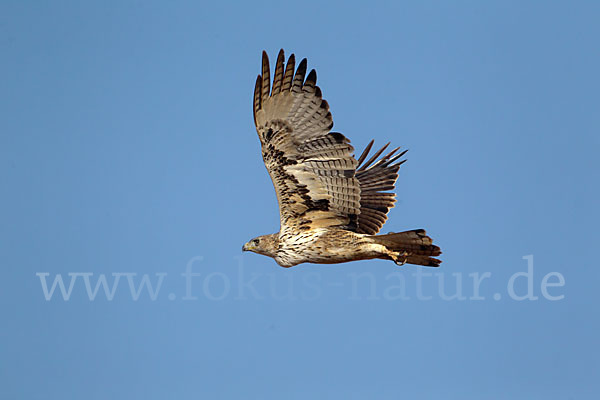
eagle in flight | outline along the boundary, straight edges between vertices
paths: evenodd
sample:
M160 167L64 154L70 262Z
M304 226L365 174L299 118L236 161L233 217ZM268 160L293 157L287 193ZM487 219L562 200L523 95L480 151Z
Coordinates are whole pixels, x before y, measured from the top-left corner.
M342 133L331 132L333 122L328 103L322 98L322 92L316 84L316 73L313 68L306 77L307 60L303 59L296 68L293 53L285 63L284 51L280 50L276 63L272 87L269 60L265 51L262 55L262 74L257 77L253 101L254 121L261 144L263 160L272 180L279 204L280 218L280 232L256 237L245 244L242 249L271 257L282 267L291 267L301 263L319 263L328 264L370 259L389 259L399 265L408 264L436 267L442 262L434 257L441 254L440 248L434 245L423 229L377 235L387 218L386 213L394 206L395 194L390 192L394 187L402 161L398 161L407 151L399 153L397 148L382 156L389 143L366 160L373 144L372 140L356 160L350 142Z

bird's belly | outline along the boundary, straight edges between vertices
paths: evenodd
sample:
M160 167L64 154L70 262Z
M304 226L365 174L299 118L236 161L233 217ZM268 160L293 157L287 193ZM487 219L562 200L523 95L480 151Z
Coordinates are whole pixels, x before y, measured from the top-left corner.
M370 244L364 239L364 235L357 234L353 232L340 230L338 231L327 231L295 240L284 241L277 254L276 261L283 266L291 266L306 262L326 264L340 263L357 260L376 258L379 254L370 249Z

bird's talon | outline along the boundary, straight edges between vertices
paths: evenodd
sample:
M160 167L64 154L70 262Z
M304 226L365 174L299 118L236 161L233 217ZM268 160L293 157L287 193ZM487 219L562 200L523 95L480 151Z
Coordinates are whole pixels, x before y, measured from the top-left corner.
M405 265L407 261L408 256L408 252L404 251L404 252L400 254L400 253L396 256L393 259L396 265L401 266ZM401 257L402 257L402 261L397 260Z

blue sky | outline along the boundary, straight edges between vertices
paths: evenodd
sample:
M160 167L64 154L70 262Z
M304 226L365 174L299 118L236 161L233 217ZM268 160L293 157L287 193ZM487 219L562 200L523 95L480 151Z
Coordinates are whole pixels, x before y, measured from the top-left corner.
M341 2L104 2L4 2L0 6L1 79L0 180L2 187L0 260L4 274L0 287L0 398L13 399L366 399L568 399L591 398L600 391L597 296L598 182L600 55L597 50L599 7L596 2L374 2L367 6ZM307 59L331 108L336 130L345 134L360 151L372 138L410 149L400 172L397 203L383 231L425 228L444 251L441 269L399 268L383 260L326 266L303 265L283 270L269 258L239 252L242 244L252 237L279 230L275 193L261 160L251 112L252 92L263 48L274 59L279 48ZM110 301L101 288L92 301L85 287L86 278L93 289L102 275L115 289ZM74 287L64 300L58 287L46 294L57 276ZM145 274L155 290L137 292ZM515 300L527 294L529 283L537 300ZM444 297L456 293L456 280L461 283L462 299ZM478 294L474 293L473 278L482 278Z

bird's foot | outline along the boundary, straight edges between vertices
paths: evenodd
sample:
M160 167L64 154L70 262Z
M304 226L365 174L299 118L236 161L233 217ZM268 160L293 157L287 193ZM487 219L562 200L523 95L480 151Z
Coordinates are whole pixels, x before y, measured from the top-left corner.
M395 263L395 264L399 266L403 266L407 261L408 257L408 253L409 252L406 251L402 252L395 252L391 254L392 259Z

